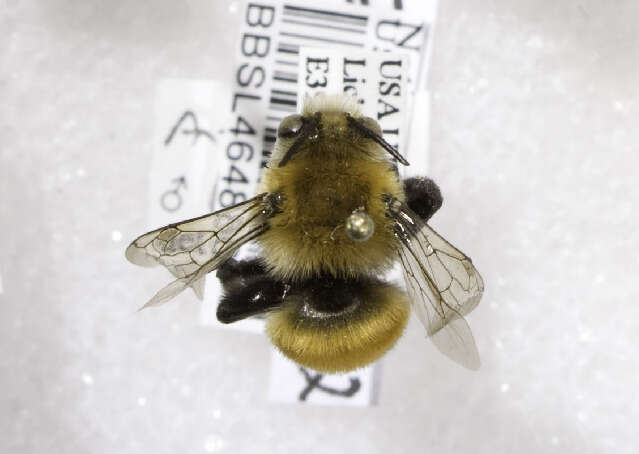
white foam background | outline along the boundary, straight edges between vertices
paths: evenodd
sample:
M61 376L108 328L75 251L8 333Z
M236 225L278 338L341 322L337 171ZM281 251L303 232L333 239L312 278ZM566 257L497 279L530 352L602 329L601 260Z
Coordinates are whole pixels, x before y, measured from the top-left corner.
M378 405L370 410L267 404L266 396L270 349L262 336L198 326L199 305L190 293L159 309L134 312L167 278L166 274L133 267L124 260L124 246L145 228L155 82L163 77L230 78L237 19L225 1L5 0L0 11L0 263L4 292L0 297L0 452L131 453L149 452L472 453L520 452L636 453L638 420L639 270L639 153L639 3L633 0L606 2L591 0L441 0L432 61L431 175L441 186L446 202L431 224L472 257L487 283L483 302L469 318L484 362L481 370L473 374L450 363L425 342L420 328L413 320L405 336L384 361Z

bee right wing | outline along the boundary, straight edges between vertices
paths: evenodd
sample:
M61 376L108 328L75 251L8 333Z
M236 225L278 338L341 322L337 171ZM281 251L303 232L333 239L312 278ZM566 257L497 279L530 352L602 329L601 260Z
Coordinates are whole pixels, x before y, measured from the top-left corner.
M268 229L267 219L274 211L274 203L270 194L264 193L244 202L204 216L169 225L142 235L130 244L125 253L127 259L132 263L146 267L160 264L167 268L177 279L156 293L142 308L164 303L188 287L192 287L200 299L203 292L204 276L217 268L232 256L240 246L256 238Z
M476 370L480 365L479 354L470 327L463 317L478 305L484 290L484 282L469 258L439 235L405 204L395 200L389 200L388 215L396 221L395 231L402 244L398 251L404 274L406 285L413 307L436 347L445 355L467 368Z

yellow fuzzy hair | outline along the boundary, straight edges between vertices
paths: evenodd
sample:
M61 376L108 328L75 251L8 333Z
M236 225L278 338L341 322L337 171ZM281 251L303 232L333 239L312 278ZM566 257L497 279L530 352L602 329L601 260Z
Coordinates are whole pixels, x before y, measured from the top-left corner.
M321 372L330 373L346 372L365 366L378 359L394 345L403 332L410 312L410 307L406 294L393 285L379 283L369 288L369 297L361 300L360 304L353 312L338 318L311 319L299 313L300 304L289 304L283 310L270 313L267 319L266 332L275 346L286 356L296 362Z
M322 112L320 135L316 140L311 140L283 167L278 166L280 160L295 139L277 140L269 168L264 174L261 191L282 193L284 199L280 212L269 220L270 229L257 240L264 252L263 257L272 274L284 280L299 280L323 274L341 278L352 278L364 274L381 273L390 267L395 259L396 238L393 233L393 224L387 217L382 195L389 194L400 200L404 200L403 188L384 150L371 140L363 137L349 126L344 111L356 113L356 105L342 97L315 97L303 110L310 115L317 109ZM353 211L362 208L375 223L375 232L371 238L360 244L347 237L344 227L346 219Z
M313 96L305 95L304 104L302 111L302 116L307 116L319 111L322 112L346 112L357 118L360 114L359 105L356 98L351 96L346 96L339 94L329 94L319 93Z

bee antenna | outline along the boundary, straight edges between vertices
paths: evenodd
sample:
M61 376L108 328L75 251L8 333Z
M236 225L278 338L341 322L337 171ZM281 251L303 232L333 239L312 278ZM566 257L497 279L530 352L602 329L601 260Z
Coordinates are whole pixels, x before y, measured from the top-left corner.
M394 157L397 161L406 166L410 165L408 161L391 145L382 137L363 125L349 114L347 114L347 118L350 124L361 133L366 137L369 138L378 144Z
M318 130L321 114L318 112L310 118L304 118L304 122L299 136L287 151L279 163L278 167L283 167L294 155L298 153L302 145L308 138L312 134Z

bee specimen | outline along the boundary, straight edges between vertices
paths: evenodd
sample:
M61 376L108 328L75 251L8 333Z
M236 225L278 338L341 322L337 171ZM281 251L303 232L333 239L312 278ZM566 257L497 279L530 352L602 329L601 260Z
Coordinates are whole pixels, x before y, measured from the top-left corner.
M275 346L292 360L322 372L343 372L367 365L388 351L402 334L412 306L438 350L469 369L479 368L479 355L470 329L463 317L478 305L484 288L482 279L470 260L425 223L443 203L439 189L430 178L412 178L401 181L392 158L404 166L409 164L383 137L378 122L359 113L357 103L350 98L322 95L307 99L301 115L291 115L282 120L270 162L262 175L260 194L244 202L201 217L163 227L138 237L125 252L130 262L144 266L163 264L177 279L158 292L144 307L163 303L190 286L201 298L205 275L215 269L225 291L216 314L221 323L229 323L258 314L266 314L266 332ZM407 292L380 277L398 260L402 266ZM240 245L255 240L262 251L257 258L239 261L231 258Z

